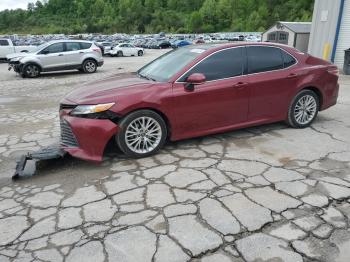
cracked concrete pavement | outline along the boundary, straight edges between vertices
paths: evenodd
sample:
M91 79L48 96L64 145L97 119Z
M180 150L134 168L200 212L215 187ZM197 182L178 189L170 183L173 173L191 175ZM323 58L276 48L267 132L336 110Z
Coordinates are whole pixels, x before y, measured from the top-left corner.
M337 106L321 113L311 128L300 130L292 129L281 123L257 127L168 144L159 154L149 158L136 160L124 159L117 153L109 152L101 166L70 158L41 167L40 175L13 183L10 178L14 171L15 159L24 152L38 149L57 142L59 134L58 115L58 102L68 92L75 88L75 84L101 78L120 72L133 71L165 51L148 51L144 57L118 58L106 58L106 63L97 74L85 75L77 73L49 74L37 79L22 79L6 71L6 64L0 66L0 261L95 261L201 261L205 262L216 261L313 261L348 262L350 256L350 77L342 76L339 102Z

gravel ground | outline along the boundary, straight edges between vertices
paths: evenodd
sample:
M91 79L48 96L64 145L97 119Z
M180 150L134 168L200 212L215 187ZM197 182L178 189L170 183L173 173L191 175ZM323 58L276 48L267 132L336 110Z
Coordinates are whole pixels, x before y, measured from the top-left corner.
M5 63L0 65L0 261L167 261L292 261L338 261L349 262L350 251L350 77L342 76L339 104L321 114L311 128L301 130L291 129L282 123L273 124L169 144L156 156L138 160L123 159L110 152L102 164L98 165L70 158L41 167L40 174L31 178L14 182L10 180L14 170L16 158L25 152L39 149L57 142L59 134L58 117L58 103L61 98L81 83L103 78L117 73L134 71L163 52L149 50L144 57L116 58L106 58L105 64L96 74L87 75L74 72L45 75L38 79L23 79L8 71Z

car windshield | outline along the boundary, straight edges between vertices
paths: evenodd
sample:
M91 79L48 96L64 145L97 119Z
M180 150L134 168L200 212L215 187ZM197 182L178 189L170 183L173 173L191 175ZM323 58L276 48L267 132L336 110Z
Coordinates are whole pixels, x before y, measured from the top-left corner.
M30 53L35 53L43 49L49 45L51 43L46 43L42 44L36 47L37 48Z
M138 73L140 76L145 78L160 82L166 82L181 70L187 65L198 57L204 52L206 51L206 48L199 47L197 48L180 48L176 50L169 52L155 60L139 70Z

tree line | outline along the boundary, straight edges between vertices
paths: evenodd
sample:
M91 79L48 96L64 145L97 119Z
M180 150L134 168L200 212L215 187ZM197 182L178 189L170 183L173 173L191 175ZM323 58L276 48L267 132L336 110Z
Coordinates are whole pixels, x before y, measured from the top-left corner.
M60 33L71 34L88 32L93 33L156 33L161 31L175 33L203 33L232 31L252 32L265 30L277 21L311 21L314 0L44 0L28 4L27 10L5 10L0 12L0 33L18 33L47 34Z

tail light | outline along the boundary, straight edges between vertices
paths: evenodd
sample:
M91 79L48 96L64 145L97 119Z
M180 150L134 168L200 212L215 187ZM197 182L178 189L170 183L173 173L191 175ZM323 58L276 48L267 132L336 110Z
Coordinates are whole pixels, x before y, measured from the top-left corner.
M329 73L335 76L339 77L339 69L336 67L331 67L327 69L328 73Z
M94 48L93 51L101 53L102 52L100 48Z

